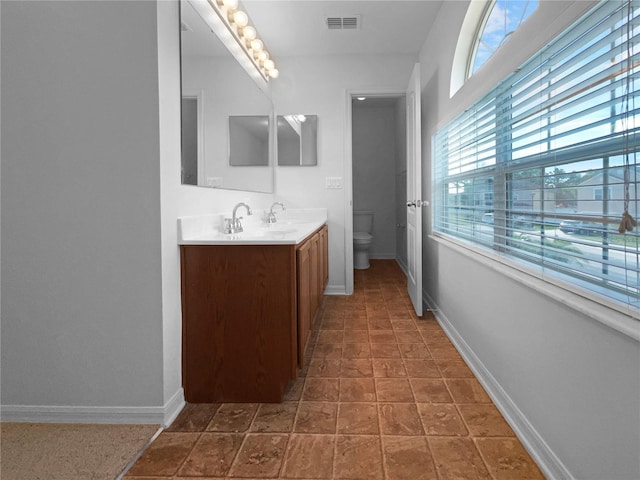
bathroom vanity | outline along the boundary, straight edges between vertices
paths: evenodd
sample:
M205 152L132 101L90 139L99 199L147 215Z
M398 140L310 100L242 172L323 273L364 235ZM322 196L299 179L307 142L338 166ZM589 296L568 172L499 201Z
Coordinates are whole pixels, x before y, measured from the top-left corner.
M182 225L180 236L183 327L183 382L186 401L194 403L229 402L281 402L288 382L296 378L298 368L302 366L311 328L321 306L328 278L328 231L325 218L317 221L278 223L260 228L248 228L238 235L226 235L216 232L205 232Z

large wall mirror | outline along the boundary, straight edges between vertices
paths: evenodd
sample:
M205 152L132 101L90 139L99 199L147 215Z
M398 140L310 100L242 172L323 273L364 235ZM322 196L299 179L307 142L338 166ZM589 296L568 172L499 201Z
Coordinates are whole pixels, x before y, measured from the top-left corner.
M273 109L271 100L247 73L207 24L189 0L181 0L181 66L182 108L182 183L207 187L273 193L273 176Z
M317 115L313 115L295 114L296 115L279 115L277 118L277 154L279 166L313 166L317 165L317 128L318 122Z

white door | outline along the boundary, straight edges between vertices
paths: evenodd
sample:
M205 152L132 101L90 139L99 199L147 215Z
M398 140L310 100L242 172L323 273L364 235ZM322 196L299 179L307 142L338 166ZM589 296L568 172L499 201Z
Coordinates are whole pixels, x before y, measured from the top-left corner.
M422 237L421 162L421 108L420 65L415 64L406 93L407 135L407 243L408 265L408 290L417 316L422 316Z

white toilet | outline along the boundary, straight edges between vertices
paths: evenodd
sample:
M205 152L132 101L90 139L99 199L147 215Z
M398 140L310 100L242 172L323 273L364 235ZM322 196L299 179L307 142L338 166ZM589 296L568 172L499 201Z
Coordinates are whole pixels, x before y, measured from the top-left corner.
M354 231L353 235L354 251L354 269L368 269L370 265L369 262L369 251L373 238L372 233L373 215L373 211L354 211L353 217Z

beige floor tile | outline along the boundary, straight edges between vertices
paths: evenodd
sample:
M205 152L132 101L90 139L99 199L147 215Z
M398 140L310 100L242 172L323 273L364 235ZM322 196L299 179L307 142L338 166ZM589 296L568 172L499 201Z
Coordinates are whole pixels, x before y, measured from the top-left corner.
M238 454L231 467L228 476L232 477L261 478L273 478L278 475L283 461L288 439L288 435L280 434L247 434Z
M385 402L413 402L414 400L413 392L410 384L408 380L403 378L375 378L375 390L378 401Z
M371 343L371 354L373 358L401 358L401 351L399 350L399 346L395 343Z
M414 394L416 402L423 403L453 403L453 400L448 390L444 381L440 379L418 378L411 378L410 381Z
M489 403L492 401L478 381L474 378L457 378L453 379L444 379L455 403Z
M434 360L440 371L442 376L446 378L474 378L473 373L463 360L439 359Z
M437 480L437 473L425 437L408 437L382 436L383 454L387 480Z
M375 358L372 360L373 366L374 377L386 377L391 378L406 377L407 375L403 361L400 359L383 359Z
M424 343L400 343L398 345L402 358L413 359L430 359L431 357L428 349Z
M351 296L326 296L317 322L312 329L303 367L287 387L282 404L243 404L239 403L188 405L177 419L144 453L125 478L133 480L204 480L281 478L303 480L538 480L544 477L452 344L429 310L419 319L415 314L406 290L406 277L393 261L371 260L371 269L354 271L356 292Z
M243 432L248 429L258 408L258 404L250 403L223 403L220 407L207 427L207 431L228 432Z
M351 378L360 377L373 377L373 372L371 359L355 359L343 358L341 364L341 377L347 377Z
M412 378L440 378L441 374L434 361L429 359L424 359L404 358L404 363L408 376Z
M336 424L338 404L325 402L304 402L300 402L296 419L294 423L294 432L299 433L332 434L336 433Z
M290 438L287 449L283 471L281 477L285 478L308 479L332 479L333 469L335 435L317 435L293 434Z
M383 435L423 435L424 431L417 411L416 404L412 403L379 403L379 408L380 424Z
M396 339L395 334L391 328L387 330L373 330L369 331L369 337L372 344L376 343L380 343L393 344L397 343Z
M367 343L343 343L343 359L348 358L354 359L355 358L362 358L366 359L371 358L371 352L370 345L367 341Z
M286 402L278 404L261 404L250 428L250 432L277 432L288 433L292 431L294 421L298 406L298 402Z
M545 477L518 440L514 438L505 439L489 438L480 438L476 440L476 445L489 468L490 472L495 480L544 480Z
M336 445L336 455L334 463L334 479L339 480L382 480L384 475L380 440L380 436L370 436L358 435L354 436L344 435L338 435Z
M201 432L205 430L212 418L220 406L220 403L214 404L186 404L184 408L170 426L164 431L171 432Z
M473 442L470 438L442 437L430 437L428 441L440 478L445 479L476 480L491 480L491 477L480 455Z
M375 403L340 403L338 411L337 428L338 434L364 435L371 434L379 434L377 407Z
M468 431L454 404L418 403L418 411L420 415L426 435L443 436L466 436Z
M339 395L339 378L330 378L310 377L306 380L302 396L302 401L338 401Z
M184 463L178 473L182 476L197 476L222 477L226 475L242 443L244 436L241 434L219 433L204 433L198 440Z
M310 362L307 374L308 377L322 377L335 378L339 377L340 371L340 366L341 362L340 359L312 358Z
M170 476L174 474L186 458L199 437L200 433L183 433L163 432L142 455L128 472L129 475L148 476Z
M493 404L460 404L457 406L461 415L469 429L471 434L476 437L506 437L515 436L515 434L504 418L498 410Z
M343 343L369 343L369 331L365 329L366 330L346 330L343 339Z
M339 401L344 402L372 402L376 401L376 390L373 378L340 378L340 386Z

